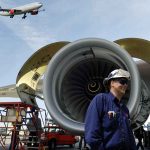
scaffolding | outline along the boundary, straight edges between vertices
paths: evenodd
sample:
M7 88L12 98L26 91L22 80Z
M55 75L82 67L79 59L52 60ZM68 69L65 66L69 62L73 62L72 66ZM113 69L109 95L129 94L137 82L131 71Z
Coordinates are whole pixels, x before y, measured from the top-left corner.
M35 111L38 111L40 116L40 120L41 120L43 126L45 126L46 120L45 121L46 115L46 111L43 109L27 104L20 102L0 102L0 143L1 149L5 150L9 149L10 150L25 150L32 149L45 150L48 148L46 139L41 138L41 136L44 132L43 130L39 131L37 127L37 123L34 116ZM29 131L30 126L29 125L29 120L32 120L35 131L34 132L39 134L34 135L30 135L31 131Z

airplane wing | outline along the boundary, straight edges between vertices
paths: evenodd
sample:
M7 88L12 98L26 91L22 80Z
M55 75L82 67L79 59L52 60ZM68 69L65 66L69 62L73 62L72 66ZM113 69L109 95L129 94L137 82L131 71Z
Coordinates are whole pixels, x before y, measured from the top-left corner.
M6 97L19 98L16 88L16 84L13 84L11 85L0 87L0 97ZM35 94L33 96L38 98L42 100L45 99L43 97L42 84L42 80L40 80L37 86L37 88ZM28 92L27 94L25 91L22 93L26 93L28 96L29 94Z
M16 86L15 84L11 84L13 85L3 86L5 87L0 87L0 97L11 97L18 98L19 97L17 93Z

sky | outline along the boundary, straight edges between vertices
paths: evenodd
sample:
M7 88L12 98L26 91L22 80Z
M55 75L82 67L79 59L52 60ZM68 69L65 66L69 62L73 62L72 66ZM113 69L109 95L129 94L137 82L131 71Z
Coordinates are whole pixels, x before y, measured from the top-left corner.
M3 86L15 83L17 75L22 66L29 57L35 52L42 47L48 44L59 41L73 41L84 38L93 37L100 38L112 41L123 38L133 37L147 39L145 40L150 40L150 20L149 18L150 14L150 10L149 8L150 4L150 0L108 0L38 0L43 3L43 7L40 9L45 9L45 11L41 11L38 15L34 16L27 14L27 19L22 19L22 16L14 16L13 19L8 17L0 16L0 71L1 75L0 82L0 87ZM3 8L11 8L30 3L36 0L0 0L0 6Z

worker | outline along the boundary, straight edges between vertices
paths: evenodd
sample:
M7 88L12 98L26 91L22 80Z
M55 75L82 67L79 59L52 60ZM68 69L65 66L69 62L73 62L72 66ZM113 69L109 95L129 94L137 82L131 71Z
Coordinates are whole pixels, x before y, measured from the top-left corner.
M12 122L13 127L11 136L11 140L10 143L9 150L15 150L17 145L17 136L19 131L16 130L16 123L14 122Z
M144 137L144 130L142 125L141 127L140 127L136 130L134 132L135 137L138 139L137 148L137 150L139 150L140 147L142 149L140 150L144 150L144 147L142 141Z
M39 143L39 139L42 133L42 129L41 120L38 116L38 111L35 111L32 118L30 118L29 123L28 121L27 125L29 132L29 143L27 144L29 148L30 147L37 147L39 146L38 141Z
M129 111L128 109L123 102L123 96L124 96L128 86L128 81L130 80L130 76L129 72L122 69L116 69L110 73L107 78L105 78L103 82L104 86L108 88L109 93L101 93L95 96L91 102L88 108L85 119L85 135L86 143L88 144L88 148L86 149L97 150L136 150L136 146L135 141L132 130L130 126L130 120Z
M80 136L79 143L79 148L77 149L83 150L86 146L85 137L84 136Z
M10 150L14 150L18 148L18 144L20 139L19 134L19 133L21 129L22 124L22 120L19 120L19 116L17 110L16 112L16 118L17 118L15 122L12 122L13 127L12 131L10 144L9 149Z

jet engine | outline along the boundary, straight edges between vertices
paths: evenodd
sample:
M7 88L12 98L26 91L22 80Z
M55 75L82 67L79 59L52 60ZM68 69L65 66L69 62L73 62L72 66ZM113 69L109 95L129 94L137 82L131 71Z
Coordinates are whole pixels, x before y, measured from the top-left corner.
M32 12L31 10L31 15L37 15L38 14L38 10L33 10Z
M106 90L103 85L103 80L113 69L122 68L129 71L131 75L131 78L127 92L124 98L126 104L129 109L132 121L133 128L136 128L142 125L148 117L150 108L150 64L149 66L150 58L150 42L142 39L133 38L123 39L112 42L103 39L93 38L86 38L88 39L83 39L73 42L59 42L50 44L42 48L32 55L23 66L20 71L17 78L17 92L22 101L37 106L35 97L39 97L45 101L45 104L50 114L54 121L64 128L75 134L84 134L84 118L88 106L95 95L101 92L105 92ZM133 57L137 58L139 59L133 59Z
M9 14L14 15L15 11L16 10L12 9L9 11Z

